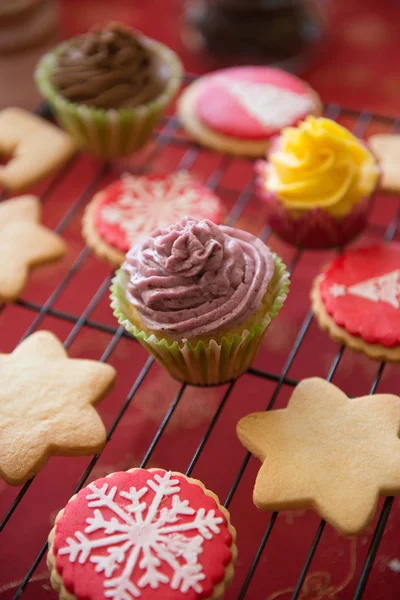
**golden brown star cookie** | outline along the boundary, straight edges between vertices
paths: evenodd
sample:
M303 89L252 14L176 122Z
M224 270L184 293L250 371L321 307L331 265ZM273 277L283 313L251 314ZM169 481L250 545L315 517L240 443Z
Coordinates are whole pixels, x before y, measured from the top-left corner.
M373 518L376 510L379 495L394 495L400 492L400 397L388 394L379 394L351 399L333 384L318 378L310 378L302 381L295 389L286 409L251 414L240 420L237 426L237 433L241 442L249 451L263 462L256 479L253 498L256 506L262 510L289 510L301 508L312 508L343 535L354 535L363 531Z
M381 190L382 189L389 192L398 193L400 192L400 179L398 163L399 163L400 145L400 135L396 134L378 134L370 137L368 141L370 147L379 161L382 175L380 183Z
M29 195L0 202L0 302L9 302L15 300L23 290L28 278L29 269L40 264L57 260L64 255L66 247L61 237L40 224L40 203L37 197Z
M13 192L23 191L49 175L55 170L64 164L72 155L75 150L75 145L69 135L54 125L41 118L19 108L8 108L0 111L0 154L10 158L7 164L0 166L0 183Z
M106 439L106 432L103 424L93 405L102 399L112 387L116 374L115 369L110 365L87 359L70 359L58 338L48 331L39 331L28 337L10 354L0 354L0 477L12 485L20 485L36 474L52 455L76 456L93 454L102 448Z

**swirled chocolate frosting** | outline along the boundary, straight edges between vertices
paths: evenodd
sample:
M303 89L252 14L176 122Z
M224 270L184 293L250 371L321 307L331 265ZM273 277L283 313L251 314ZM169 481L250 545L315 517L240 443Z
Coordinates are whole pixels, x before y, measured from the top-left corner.
M143 104L157 97L164 89L168 75L165 65L146 44L146 38L140 36L118 24L111 24L103 29L92 31L71 41L60 54L51 79L52 83L64 97L73 102L104 109L131 107Z
M218 226L206 219L199 221L185 217L178 223L169 227L156 229L151 236L142 240L129 251L122 269L128 274L127 298L137 310L146 328L180 339L210 334L221 328L233 326L242 322L259 307L274 272L275 264L274 258L269 249L263 242L247 232L225 226Z

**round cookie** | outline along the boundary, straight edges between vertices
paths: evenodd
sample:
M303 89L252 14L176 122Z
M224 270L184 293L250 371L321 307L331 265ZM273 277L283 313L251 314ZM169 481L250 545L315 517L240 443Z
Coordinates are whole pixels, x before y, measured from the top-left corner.
M220 505L218 498L199 481L175 472L168 472L161 469L136 469L115 473L91 483L77 494L57 516L55 526L49 536L48 564L51 574L51 585L59 592L61 600L101 600L105 598L141 598L145 600L174 600L221 599L225 589L232 579L237 551L235 541L236 533L230 522L229 512Z
M96 194L87 207L83 219L83 234L88 245L98 257L107 261L113 266L120 266L127 252L140 236L146 235L156 228L166 226L185 216L201 219L206 218L218 224L223 220L224 209L220 200L212 191L183 171L164 175L151 175L133 176L126 173L118 180Z
M317 94L302 80L284 71L266 67L248 66L220 70L202 77L187 87L178 101L178 114L185 130L198 142L221 152L247 156L262 156L269 147L270 139L277 134L285 127L295 125L309 114L321 114L321 103Z
M322 329L326 330L333 339L376 360L396 362L400 360L400 244L392 243L359 248L346 252L331 263L322 275L318 276L314 283L311 296L315 316Z

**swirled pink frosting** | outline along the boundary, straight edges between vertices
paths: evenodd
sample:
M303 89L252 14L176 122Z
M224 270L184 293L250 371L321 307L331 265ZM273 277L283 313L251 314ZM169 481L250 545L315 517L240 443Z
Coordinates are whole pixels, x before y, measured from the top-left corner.
M225 226L218 226L206 219L199 221L185 217L177 224L156 230L129 251L122 269L128 274L127 298L138 311L146 327L158 332L163 332L175 338L186 338L210 334L221 328L240 324L259 307L274 272L275 262L270 250L263 242L247 232Z

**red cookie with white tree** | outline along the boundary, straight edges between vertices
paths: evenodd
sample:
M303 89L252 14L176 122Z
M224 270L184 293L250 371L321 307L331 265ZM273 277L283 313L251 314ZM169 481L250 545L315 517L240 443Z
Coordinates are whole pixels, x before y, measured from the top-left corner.
M200 78L188 86L178 101L178 113L183 126L195 140L218 151L245 156L262 156L269 147L271 138L280 133L282 128L295 125L309 114L321 114L321 102L315 91L305 82L293 75L282 70L259 66L243 66L215 71Z
M98 257L117 267L121 265L128 250L143 236L160 227L168 226L186 216L201 220L205 218L219 224L223 221L225 212L221 201L216 194L184 170L168 174L132 175L127 173L95 195L87 207L83 219L83 234L88 245Z
M332 338L356 351L361 352L376 360L396 362L400 361L400 243L390 243L357 248L346 252L333 261L326 269L324 273L316 278L311 295L314 312L319 325L330 334Z
M57 516L55 525L49 537L48 563L53 588L58 591L61 600L133 600L137 598L144 600L220 600L232 578L237 551L235 541L236 533L230 522L229 512L220 505L218 498L198 481L176 472L168 472L161 469L133 469L126 472L118 472L93 482L79 492Z

